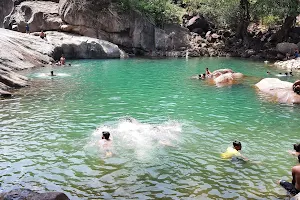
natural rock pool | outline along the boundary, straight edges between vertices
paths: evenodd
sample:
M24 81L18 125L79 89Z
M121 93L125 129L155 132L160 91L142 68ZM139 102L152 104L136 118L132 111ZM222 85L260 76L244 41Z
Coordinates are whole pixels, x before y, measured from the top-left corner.
M266 76L266 71L282 72L261 63L230 59L206 59L177 59L155 60L139 59L117 60L92 60L72 61L72 67L62 67L42 68L24 72L33 81L31 87L21 89L15 98L0 101L0 133L1 137L0 158L0 186L3 191L23 187L39 191L63 191L72 199L156 199L160 198L171 199L284 199L286 192L274 182L279 179L291 180L291 167L297 163L296 159L287 153L294 143L299 142L300 105L283 105L268 101L254 89L253 85ZM230 68L247 76L241 84L225 87L218 87L206 84L205 81L190 79L191 76L204 72L207 66L211 71L221 68ZM220 155L234 140L240 140L243 146L242 153L252 161L249 162L233 162L221 159ZM97 144L102 135L94 130L109 130L113 138L113 156L107 159ZM280 79L292 82L299 78L300 74L295 73L294 77ZM46 76L52 69L57 76L51 78ZM127 117L135 118L132 123L123 120Z

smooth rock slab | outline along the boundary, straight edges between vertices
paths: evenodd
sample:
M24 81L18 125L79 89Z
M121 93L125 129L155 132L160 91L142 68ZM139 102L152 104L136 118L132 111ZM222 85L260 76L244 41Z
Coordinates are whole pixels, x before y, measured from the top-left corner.
M279 61L274 63L275 66L283 69L292 70L299 70L300 68L300 58L296 58L298 59L293 59L285 61Z
M9 192L3 193L0 196L0 200L70 200L64 193L56 192L39 193L32 191L28 189L17 189Z
M44 30L59 30L63 22L62 21L58 13L59 8L59 4L54 2L48 1L25 1L20 4L16 6L11 14L7 16L4 22L4 27L8 29L15 29L20 32L25 32L26 23L28 23L30 28L30 32L34 32Z
M267 95L273 99L274 100L280 103L293 104L300 104L300 95L296 94L293 90L293 83L292 83L285 81L281 81L280 79L276 78L265 78L255 85L261 92Z

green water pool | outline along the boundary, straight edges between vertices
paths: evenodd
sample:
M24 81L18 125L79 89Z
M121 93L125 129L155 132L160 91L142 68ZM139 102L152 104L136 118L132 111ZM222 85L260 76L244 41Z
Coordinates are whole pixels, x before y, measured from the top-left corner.
M294 105L284 105L269 101L254 88L254 84L266 76L266 70L273 73L284 72L259 62L223 58L203 59L163 59L89 60L71 61L72 67L50 67L31 70L23 72L32 80L31 87L21 89L13 99L0 101L0 133L1 139L0 156L0 189L5 190L22 187L40 191L63 191L72 199L254 199L284 199L286 192L275 184L277 179L291 179L290 168L298 162L294 157L288 155L287 150L292 149L292 144L299 142L300 106ZM200 80L190 79L191 76L204 72L207 66L211 71L221 68L229 68L247 75L243 82L233 86L217 87ZM220 155L235 139L243 143L242 153L249 158L251 162L233 162L221 159ZM103 130L111 131L113 139L113 157L106 158L98 144ZM300 78L300 73L295 76L281 79L292 82ZM46 76L52 69L57 76L53 78ZM127 118L133 119L133 123L123 120Z

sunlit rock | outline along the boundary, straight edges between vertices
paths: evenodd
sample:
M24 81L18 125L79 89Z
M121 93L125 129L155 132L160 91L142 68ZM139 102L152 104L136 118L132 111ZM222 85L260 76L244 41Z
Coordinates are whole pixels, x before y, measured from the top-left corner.
M267 97L271 97L271 99L279 102L280 103L295 104L299 104L300 102L300 95L296 94L293 90L293 83L288 82L286 81L282 81L277 78L265 78L255 85L262 93L267 95Z

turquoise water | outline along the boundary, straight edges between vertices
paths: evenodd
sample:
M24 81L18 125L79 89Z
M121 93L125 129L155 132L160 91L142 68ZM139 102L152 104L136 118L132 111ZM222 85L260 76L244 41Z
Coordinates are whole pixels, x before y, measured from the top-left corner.
M252 86L266 75L266 71L277 73L281 71L260 63L230 59L206 59L188 59L151 60L143 59L115 60L94 60L72 61L72 67L41 68L24 72L32 81L31 87L21 89L14 99L0 101L0 123L1 145L0 186L2 190L24 187L39 191L63 191L72 199L252 199L284 199L286 192L275 184L277 179L291 179L290 168L298 162L294 157L288 155L287 150L292 149L292 144L299 142L300 106L284 105L269 101ZM236 85L225 87L216 87L200 80L196 80L189 78L204 71L207 66L211 71L221 68L229 68L247 75L243 82ZM252 161L249 162L221 160L220 155L234 140L240 140L243 145L242 153ZM106 157L104 151L99 145L102 130L109 130L113 136L112 157ZM300 77L299 73L294 77L281 79L292 82ZM52 70L58 75L52 78L44 75ZM131 123L125 118L132 118Z

